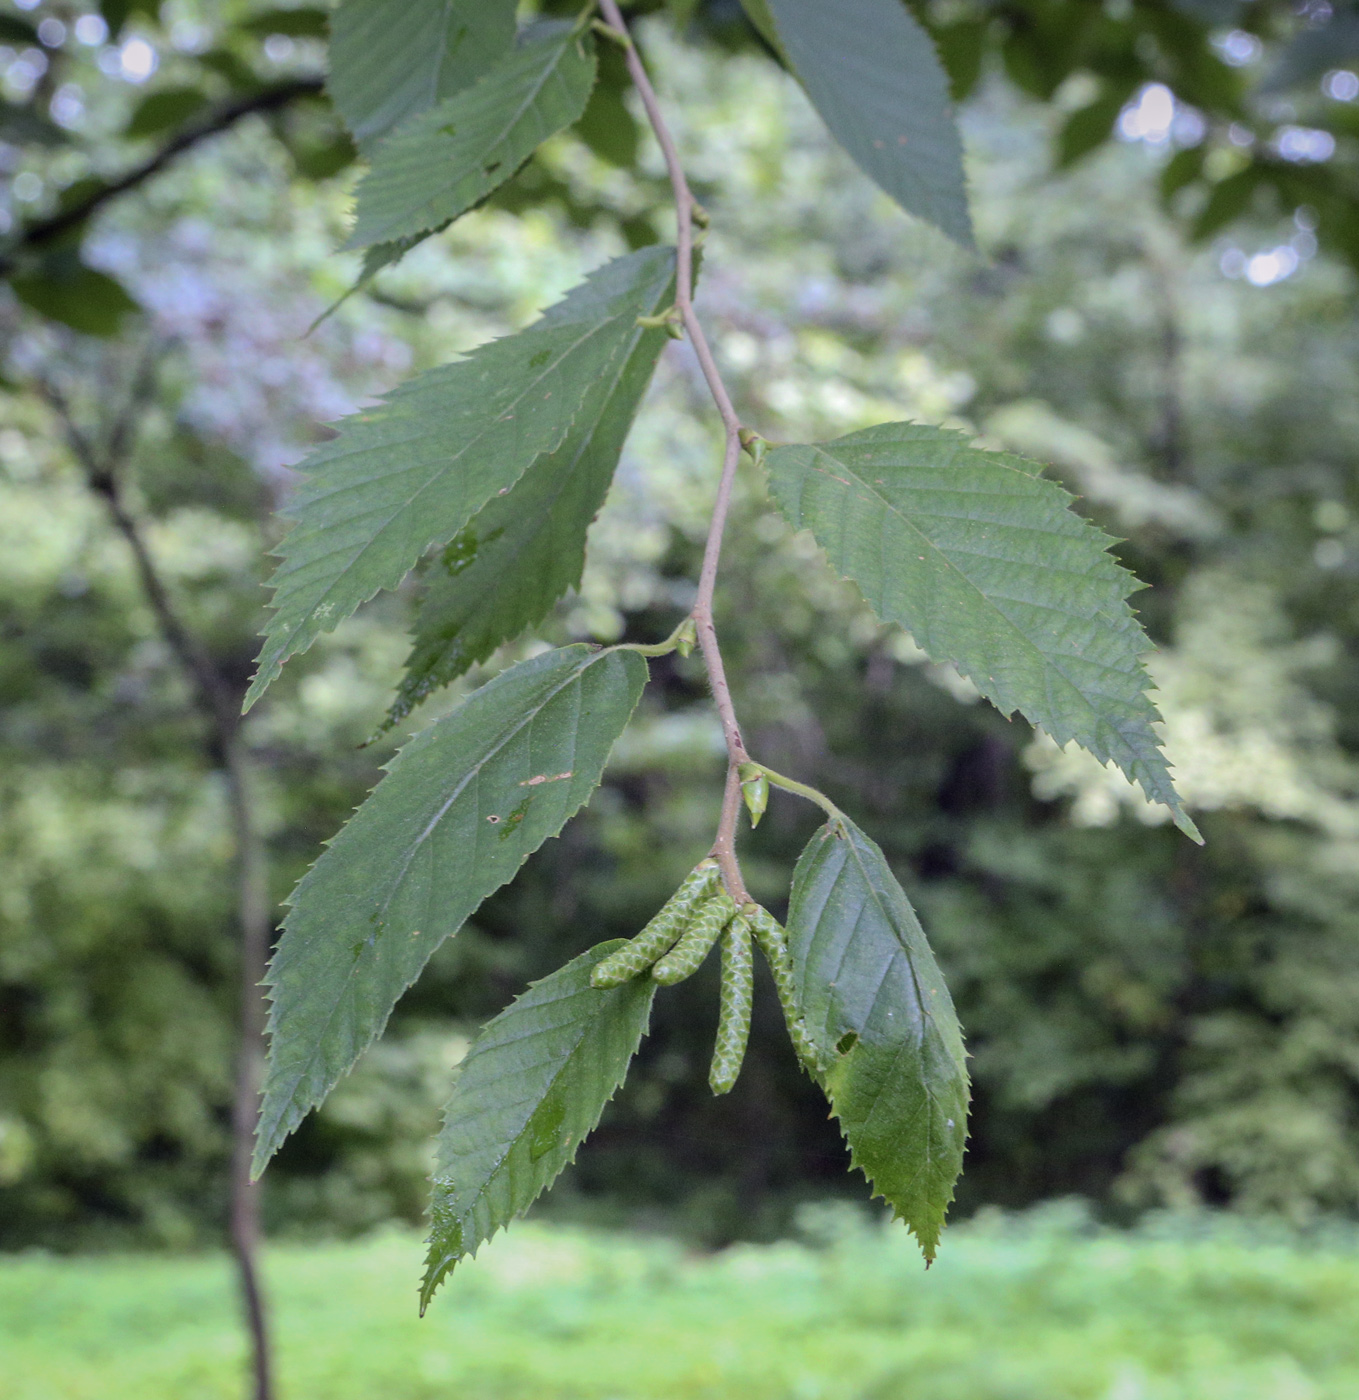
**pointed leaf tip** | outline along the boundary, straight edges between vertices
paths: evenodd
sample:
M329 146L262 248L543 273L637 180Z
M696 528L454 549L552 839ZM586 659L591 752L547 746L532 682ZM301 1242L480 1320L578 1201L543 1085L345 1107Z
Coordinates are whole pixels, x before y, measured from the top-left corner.
M580 118L594 85L596 65L592 39L573 36L568 26L507 53L472 86L402 123L374 148L371 167L355 193L355 227L345 246L352 249L413 238L459 217L512 177L543 141Z
M587 533L609 488L634 416L649 384L666 337L663 332L633 327L626 333L624 346L590 388L560 448L538 458L506 494L494 496L433 562L427 573L406 671L382 728L397 724L430 694L492 655L498 646L540 621L567 590L578 585L584 564ZM606 272L643 307L660 308L672 303L676 267L673 248L658 245L611 265Z
M1063 745L1073 739L1103 761L1113 762L1153 800L1168 805L1186 834L1196 835L1173 783L1153 725L1160 719L1141 658L1152 646L1127 601L1135 579L1108 552L1110 539L1070 509L1071 496L1024 457L975 449L960 432L917 424L890 422L822 444L776 447L766 458L774 500L793 526L811 529L837 573L854 581L879 618L903 625L932 660L953 662L1006 716L1017 710Z
M647 679L646 663L634 653L577 645L544 654L503 673L404 746L377 787L296 888L271 968L270 1046L255 1162L259 1168L381 1032L393 1007L439 945L549 837L556 835L598 784L611 747L631 715Z
M909 213L930 222L967 249L974 246L959 136L945 73L929 36L899 0L759 0L758 5L746 2L753 21L763 30L771 17L779 42L776 47L790 64L832 134L872 180Z
M481 346L460 360L415 377L391 393L379 406L343 419L337 436L300 464L304 480L283 511L296 522L279 547L271 617L245 707L253 705L291 656L303 652L382 589L395 588L431 545L452 540L497 493L508 492L540 455L558 450L581 411L636 340L635 321L674 252L650 247L606 264L525 330Z
M589 975L602 958L626 945L621 939L594 947L526 991L484 1028L462 1063L438 1141L427 1266L419 1294L422 1315L439 1286L458 1263L527 1209L575 1156L581 1142L597 1125L647 1030L656 982L640 977L603 990L592 987Z
M966 1138L969 1085L961 1033L949 993L914 912L876 844L845 817L825 824L806 846L795 873L787 930L801 1014L813 1039L840 1052L824 1074L824 1086L850 1148L852 1161L916 1236L926 1260L933 1260L962 1162Z

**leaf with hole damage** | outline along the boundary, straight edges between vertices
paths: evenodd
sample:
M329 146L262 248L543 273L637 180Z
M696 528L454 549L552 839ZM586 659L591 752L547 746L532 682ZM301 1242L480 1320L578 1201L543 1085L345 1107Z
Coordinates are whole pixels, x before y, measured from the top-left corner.
M471 85L512 48L515 32L516 0L342 0L331 20L329 93L358 145L366 147L407 118L431 108Z
M394 588L432 544L449 542L496 493L507 493L536 458L560 447L585 402L635 342L636 318L652 306L660 250L650 249L615 260L597 272L525 330L481 347L461 360L407 381L377 407L344 420L338 436L301 463L305 480L283 511L297 522L277 550L282 560L272 579L275 609L245 706L253 705L290 655L303 651L381 589Z
M963 1157L969 1091L962 1037L949 993L915 914L877 845L846 818L836 817L815 834L801 856L794 877L787 930L801 1015L813 1039L830 1050L822 1081L851 1150L853 1162L916 1235L928 1262L934 1256Z
M1154 800L1168 805L1182 831L1200 839L1174 788L1154 725L1159 719L1141 658L1152 646L1126 599L1138 582L1106 552L1113 541L1069 509L1074 499L1025 458L976 449L958 432L909 423L880 425L824 444L778 447L766 456L774 498L793 526L810 528L837 572L855 582L880 618L903 625L934 660L952 662L1008 716L1017 709L1061 744L1074 740L1103 761L1113 761Z
M635 327L624 351L598 379L562 445L533 464L507 495L494 497L429 566L426 592L415 623L413 648L385 727L399 721L429 694L491 655L498 646L540 621L567 590L578 585L584 563L587 532L606 495L634 417L668 337L664 330ZM659 247L636 254L637 266L650 268L644 296L648 316L660 313L674 302L674 249Z
M381 782L297 887L270 972L270 1048L255 1160L258 1171L311 1107L317 1106L383 1028L394 1005L434 952L546 839L556 835L599 783L609 751L628 721L646 681L646 663L632 651L599 651L579 644L547 653L503 673L402 748Z
M438 1142L431 1210L432 1224L426 1273L421 1289L421 1311L454 1266L526 1209L573 1159L582 1140L595 1128L647 1030L656 984L649 978L637 978L604 990L590 986L590 972L599 961L624 943L616 939L600 945L535 984L483 1029L459 1069Z
M771 14L781 50L831 132L867 175L908 212L930 222L967 248L973 241L959 137L945 73L930 38L899 0L769 0L751 12L757 26L763 28L762 10Z
M554 27L553 32L512 51L470 88L403 123L373 149L371 169L356 189L355 226L346 247L357 248L414 237L457 218L514 175L545 139L580 119L595 81L596 63L592 38Z

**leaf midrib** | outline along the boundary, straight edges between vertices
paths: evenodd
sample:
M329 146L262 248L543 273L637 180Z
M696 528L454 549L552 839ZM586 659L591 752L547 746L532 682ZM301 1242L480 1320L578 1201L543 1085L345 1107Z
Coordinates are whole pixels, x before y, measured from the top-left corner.
M869 876L852 833L846 832L846 838L849 848L849 853L854 860L859 874L881 916L892 930L893 938L908 969L922 1018L922 1040L924 1026L931 1018L928 1003L923 993L910 951L901 936L896 924ZM879 996L891 965L884 971L874 992L872 1006L876 1010Z
M558 473L531 530L516 538L517 542L507 547L506 554L511 564L517 563L549 526L563 495L598 433L601 425L613 405L642 338L640 334L630 347L618 358L619 368L608 388L592 426L583 436L567 470ZM443 640L439 656L466 631L468 620L465 616L458 628ZM432 676L440 658L436 658L419 671L410 673L422 679ZM562 449L560 443L557 449L539 455L519 479L540 462Z
M909 972L921 1013L922 1033L916 1040L901 1039L893 1053L894 1064L904 1055L915 1055L920 1063L919 1080L924 1102L909 1121L914 1122L923 1114L927 1123L927 1143L921 1163L902 1188L903 1192L913 1189L928 1165L933 1165L937 1148L931 1113L939 1108L940 1100L924 1074L924 1043L934 1024L934 1019L920 982L909 950L901 938L895 921L889 917L876 888L869 880L855 841L848 837L851 852L873 900L887 921ZM874 1094L867 1113L860 1122L866 1128L879 1108L886 1091L885 1087ZM874 1010L890 967L885 970L873 997Z
M823 457L848 471L870 498L876 500L934 555L980 600L989 613L994 614L1012 634L1019 638L1025 648L1036 657L1044 667L1050 667L1067 685L1087 711L1098 721L1101 717L1068 672L1045 654L1022 629L991 603L987 595L898 507L866 481L853 466L830 455L822 446L815 447L818 458ZM810 469L844 486L844 479L814 464ZM967 673L962 662L956 661L960 669Z
M906 1122L912 1126L923 1116L926 1122L926 1145L921 1149L919 1165L893 1193L903 1196L915 1191L922 1178L929 1173L937 1173L942 1152L941 1145L948 1142L934 1133L934 1113L940 1110L939 1099L925 1079L922 1055L919 1079L923 1097L919 1108ZM885 1086L873 1095L868 1111L859 1122L866 1131L889 1089ZM902 1055L911 1054L911 1047L903 1044L893 1052L894 1069ZM860 1169L881 1195L876 1176L870 1175L866 1167L860 1165ZM911 1227L919 1237L920 1229L912 1223Z
M600 1021L601 1010L590 1012L585 1023L574 1037L568 1053L563 1056L556 1071L509 1143L499 1155L465 1208L460 1211L459 1221L465 1221L489 1190L495 1178L510 1155L522 1140L536 1113L569 1069L572 1060L586 1036ZM551 1032L528 1032L516 1039L523 1040ZM512 1045L517 1041L507 1041L503 1045ZM568 994L572 996L581 995L579 991ZM557 999L564 1002L566 996Z
M378 908L385 915L419 848L474 777L479 779L482 770L522 729L533 722L547 705L572 684L579 681L589 667L610 654L605 651L583 659L582 664L546 697L522 723L504 735L465 776L438 814L426 827L407 852L400 871L389 883L388 890ZM300 1070L296 1072L288 1091L287 1108L294 1107L297 1086L317 1063L325 1039L346 998L360 959L354 959L347 970L319 1033L314 1039L315 1047Z
M464 163L449 179L442 191L431 192L415 217L431 217L429 212L434 201L476 171L478 164L486 162L505 145L513 131L536 101L549 80L558 70L562 61L575 41L572 35L556 43L555 50L547 58L538 77L488 146L480 154ZM491 75L488 73L464 93L455 94L446 101L453 103L472 96ZM384 227L367 240L367 245L392 240L392 236ZM415 233L426 233L433 224L418 229ZM395 216L384 221L387 227L397 221ZM545 49L552 41L543 41Z
M412 508L423 493L442 483L461 461L492 432L551 375L559 372L564 362L579 351L593 337L614 327L620 317L615 315L600 323L586 324L580 336L566 346L558 357L543 368L542 372L527 382L518 396L510 400L503 411L486 424L433 475L426 476L421 485L392 508L378 527L358 550L352 553L349 564L308 608L304 616L288 631L284 640L289 643L315 619L316 610L329 601L332 595L372 549L376 548L385 533L397 518ZM319 500L331 499L356 486L350 483L323 495L307 498L309 507ZM300 527L313 538L333 528L333 523L310 528ZM488 496L473 509L469 518L486 504ZM573 416L565 425L564 436L570 431ZM370 598L383 586L379 585L366 596ZM531 462L512 480L519 480ZM333 552L342 554L347 552L342 548Z

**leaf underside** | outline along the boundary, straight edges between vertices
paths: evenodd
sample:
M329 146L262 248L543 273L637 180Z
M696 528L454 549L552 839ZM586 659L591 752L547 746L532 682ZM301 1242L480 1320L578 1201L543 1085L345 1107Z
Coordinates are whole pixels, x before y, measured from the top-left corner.
M800 859L794 877L787 930L800 1008L809 1032L820 1045L839 1049L822 1080L852 1153L852 1162L915 1234L928 1262L934 1257L963 1156L969 1092L963 1044L951 998L915 914L876 844L847 819L835 818L814 835Z
M906 211L932 223L963 246L973 246L960 139L953 114L947 78L928 35L899 0L768 0L783 52L830 131L863 170Z
M256 676L246 697L246 709L256 701L290 656L310 646L381 589L395 588L431 545L450 541L494 495L509 490L539 455L557 450L600 381L635 342L636 318L654 304L656 279L673 271L673 250L655 246L616 260L598 271L527 329L481 347L462 359L405 382L374 409L345 419L337 437L312 454L301 466L305 479L283 512L297 522L277 550L282 560L271 581L276 593Z
M511 177L544 141L581 117L595 81L596 61L591 38L555 30L508 53L472 87L402 123L374 148L371 168L356 190L356 224L346 246L356 248L414 237L459 217Z
M634 978L608 990L590 987L592 967L624 943L614 940L596 947L535 984L483 1029L460 1068L438 1141L427 1268L420 1292L422 1313L445 1276L497 1230L522 1214L573 1158L620 1084L647 1028L656 985L650 978Z
M616 357L583 403L570 432L558 450L540 457L506 495L494 497L440 554L427 575L427 590L414 625L414 644L384 728L401 720L428 695L490 656L498 646L541 620L560 596L579 583L584 563L587 531L608 490L630 427L668 337L664 330L635 327L623 354ZM638 256L651 272L644 296L648 315L656 315L674 302L674 252L664 247Z
M598 784L611 746L625 726L646 682L646 664L632 651L599 651L577 644L512 667L407 744L393 760L385 777L297 887L271 969L270 1049L255 1159L258 1172L310 1108L317 1106L383 1028L397 1000L441 943L549 837L556 835Z
M337 109L360 146L365 148L399 123L469 86L511 48L515 33L515 0L395 0L343 0L331 19L329 91Z
M1168 805L1182 831L1200 839L1176 792L1153 725L1159 718L1140 657L1152 647L1126 599L1137 581L1106 552L1113 541L1068 508L1073 498L1022 457L974 449L959 432L901 422L884 424L824 444L775 448L766 457L774 498L793 526L810 528L837 572L855 582L880 618L904 626L932 659L952 662L1007 716L1017 710L1061 744L1075 740L1102 761L1112 761L1152 799Z

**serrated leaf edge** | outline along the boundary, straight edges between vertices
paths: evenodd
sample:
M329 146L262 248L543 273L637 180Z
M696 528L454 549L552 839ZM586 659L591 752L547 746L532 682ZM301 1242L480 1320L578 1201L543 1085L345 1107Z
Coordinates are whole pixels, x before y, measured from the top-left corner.
M437 690L450 684L465 672L494 654L498 647L513 639L510 635L478 654L474 652L464 655L466 663L459 672L438 680L432 680L433 666L428 668L420 680L429 684L422 691L419 684L412 684L412 661L416 653L418 614L413 632L413 644L403 665L403 675L397 686L397 692L374 736L381 735L400 723ZM640 347L645 335L624 344L622 353L609 361L600 378L610 378L610 388L581 445L579 457L590 450L601 423L611 407L633 357ZM525 469L515 485L545 458L562 451L570 440L586 407L583 400L563 440L553 452L541 453ZM574 581L565 583L548 604L541 616L546 616L557 602L579 584L587 560L582 557L581 568ZM674 277L672 273L668 286L662 290L652 304L659 306L664 299L673 299ZM554 508L568 484L565 479L557 485L553 499ZM652 378L664 346L663 340L652 366ZM481 511L469 518L465 528L474 525ZM526 627L537 625L531 621Z
M981 589L955 565L948 555L911 520L910 516L891 503L855 472L851 481L824 467L808 467L852 490L861 489L865 496L898 521L970 589L990 612L996 612L1030 652L1038 656L1044 666L1052 666L1091 713L1096 713L1081 687L1069 677L1055 659L1048 659L1023 632L992 604ZM1030 480L1039 480L1067 498L1063 508L1090 532L1091 543L1097 543L1111 571L1116 571L1120 582L1126 579L1127 591L1122 600L1125 618L1139 626L1136 611L1129 605L1128 595L1146 586L1108 552L1117 541L1072 509L1076 498L1041 473L1041 464L1034 463L1035 471L1025 471L1018 463L1027 459L1010 460L1015 454L987 451L969 442L963 434L936 427L932 429L943 438L955 438L957 447L986 453L998 467L1016 472ZM1153 766L1144 760L1133 765L1137 771L1127 775L1141 787L1149 800L1169 808L1177 828L1201 845L1202 837L1175 789L1161 743L1157 741L1159 767L1152 772L1164 781L1158 784L1140 770ZM1139 654L1134 667L1124 673L1142 680L1141 695L1147 707L1147 725L1164 722L1153 696L1156 687L1141 658L1157 650L1148 638L1146 650ZM812 529L802 521L801 491L795 508L786 502L770 472L771 491L781 510L796 529ZM832 563L827 547L816 541L829 569L839 578L852 584L878 616L882 616L858 581ZM787 444L789 448L801 446L836 466L841 464L825 449L832 444ZM956 657L934 657L949 662L981 689L974 670ZM988 695L986 699L1008 718L1020 707L1016 704L1008 710ZM908 422L903 426L928 427L933 426ZM852 441L861 434L848 434L844 440ZM1111 757L1100 761L1111 761L1122 770L1122 765ZM1037 727L1046 729L1039 721L1029 721Z
M902 1221L919 1242L928 1269L935 1257L942 1230L923 1229L881 1191L873 1174L859 1158L835 1104L834 1085L837 1068L848 1063L859 1049L858 1043L843 1054L836 1055L820 1070L820 1083L831 1105L831 1112L850 1154L851 1168L859 1171L870 1186L872 1198L881 1198L891 1207L894 1219ZM930 1018L929 1002L919 981L911 948L902 940L897 924L861 858L855 842L843 819L831 817L812 839L822 842L833 839L845 842L848 857L854 860L864 887L868 890L885 924L891 928L905 960L922 1014ZM970 1106L971 1081L966 1066L967 1052L964 1045L961 1069ZM940 1102L927 1080L922 1079L922 1088L930 1103L938 1106ZM954 1200L959 1173L950 1185L941 1215ZM965 1119L964 1148L971 1135L967 1128L970 1119ZM910 1047L904 1045L894 1055L909 1053ZM920 1050L923 1054L926 1042L922 1036ZM923 1166L911 1180L919 1179Z
M478 161L483 161L502 144L550 79L558 74L560 63L572 47L588 46L582 51L582 57L593 57L593 45L589 36L569 32L555 37L557 52L552 63L545 65L533 90L515 111ZM419 122L426 121L435 113L465 99L494 78L496 72L491 69L470 86L422 111L412 114L377 140L372 147L372 163L355 188L353 202L357 211L363 190L371 181L385 146ZM355 228L340 250L351 251L413 237L422 237L445 227L468 212L517 175L534 155L536 149L529 152L479 199L442 222L433 221L394 237L389 231L357 241L357 212ZM586 92L586 106L598 80L598 64L595 60ZM545 36L539 41L546 49L554 36ZM524 51L519 48L502 57L502 61Z
M284 1109L276 1115L267 1135L262 1132L264 1123L262 1110L256 1133L256 1146L252 1157L251 1176L256 1181L278 1149L312 1109L317 1108L324 1099L299 1107L295 1095L296 1086L306 1075L300 1071L294 1078ZM349 824L347 820L345 825L323 844L323 850L301 878L294 890L284 902L286 908L292 909L303 886L333 843ZM266 1033L271 1039L277 1026L277 1010L272 992L278 984L273 975L271 962L270 971L261 985L269 1005ZM540 711L570 685L578 683L589 666L581 666L537 706ZM384 774L390 773L403 754L425 734L427 730L415 736L381 767ZM487 753L478 768L478 772L511 740L519 730L508 731L495 748ZM321 1033L315 1037L318 1047L338 1011L340 999L337 995L335 1007L327 1014ZM366 1044L371 1045L381 1038L396 1002L378 1026L376 1026ZM594 789L563 819L562 828L586 806ZM589 659L588 665L592 665L616 653L612 649L596 651ZM496 889L503 888L534 852L526 852L515 871ZM423 971L423 966L406 984L396 1000L416 981ZM516 667L510 667L492 680L484 690L512 672ZM308 1064L308 1071L314 1066L320 1048L314 1050ZM354 971L352 966L347 972L342 988L347 988ZM435 823L430 823L421 835L420 840L425 840ZM440 817L445 813L458 793L441 808ZM365 803L359 802L351 813L351 818ZM458 790L459 794L467 784L465 779ZM455 938L458 929L447 936ZM378 787L377 783L364 800ZM635 653L618 653L624 655L635 655ZM489 891L486 898L496 891ZM481 694L480 689L472 695Z
M433 1257L433 1239L426 1241L431 1247L426 1256L426 1270L420 1286L420 1313L422 1317L438 1289L457 1265L465 1259L474 1259L482 1245L490 1243L494 1236L525 1215L538 1198L536 1197L483 1240L478 1241L455 1259L448 1260L436 1268ZM570 1052L564 1056L547 1088L515 1138L505 1149L461 1218L465 1220L488 1189L494 1175L502 1166L531 1124L534 1116L553 1091L567 1070L571 1058L591 1028L585 1025L581 1030ZM648 1004L639 1042L650 1033L650 1019L658 984L640 979L630 984L648 991ZM622 1074L602 1101L595 1126L624 1083L631 1065L631 1057ZM600 953L600 960L624 946L627 940L614 938L589 949L589 953ZM557 1174L573 1164L592 1128L579 1139ZM596 989L588 987L584 989L603 997L618 988ZM529 983L526 992L540 985L554 974L550 973L534 982ZM432 1189L436 1192L444 1179L435 1178Z
M380 582L346 613L327 617L315 633L300 647L292 647L292 640L310 624L317 621L317 613L326 604L324 595L289 632L282 647L270 645L273 635L267 623L256 671L242 706L242 713L248 712L282 671L283 667L292 657L305 654L320 636L333 631L340 623L379 593L397 587L410 571L412 564L386 582ZM520 394L500 416L482 430L483 434L499 424L550 374L554 372L566 355L576 353L582 345L616 318L601 322L581 322L583 333L574 343L530 381L526 381ZM298 470L302 480L294 494L276 513L283 519L298 520L297 511L326 499L327 493L307 494L309 486L320 474ZM290 530L268 554L282 562L265 585L273 589L274 597L268 605L276 616L280 609L277 602L280 583L304 565L288 566L287 544L294 533ZM538 320L519 330L486 342L441 368L471 364L478 352L537 330L554 307L549 307ZM401 510L409 509L420 493L436 484L431 480L403 502L354 554L347 568L351 568ZM403 395L410 393L417 380L409 380L380 398L374 408L367 411L370 415L400 400ZM560 435L547 453L558 450L574 427L583 404L579 404L563 419ZM469 511L464 520L453 530L453 534L465 526L492 498L492 491ZM525 462L509 484L511 488L543 453L538 453ZM446 527L442 526L419 553L424 553L444 536ZM620 340L619 347L604 362L604 370L608 369L626 344ZM345 453L325 458L325 466L344 460ZM347 415L340 424L357 415ZM354 452L370 450L355 448Z

